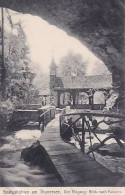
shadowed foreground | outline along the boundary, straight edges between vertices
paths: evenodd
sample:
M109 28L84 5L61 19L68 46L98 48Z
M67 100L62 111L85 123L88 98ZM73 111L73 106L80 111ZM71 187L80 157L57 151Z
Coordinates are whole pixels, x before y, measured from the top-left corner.
M64 186L77 186L81 187L86 186L100 186L98 187L109 186L111 187L116 186L124 186L125 182L125 178L124 174L117 173L113 173L109 170L107 169L87 155L83 153L74 146L68 143L66 143L61 139L59 131L59 120L57 115L56 114L56 118L49 123L42 134L40 140L41 145L45 148L51 159L59 174L60 174L63 181Z

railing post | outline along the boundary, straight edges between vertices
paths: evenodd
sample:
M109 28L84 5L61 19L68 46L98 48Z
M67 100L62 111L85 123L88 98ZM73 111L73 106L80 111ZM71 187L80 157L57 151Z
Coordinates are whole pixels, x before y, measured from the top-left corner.
M60 128L60 137L62 132L61 130L62 126L61 128L62 116L60 114L59 118Z
M44 131L44 116L43 114L42 119L40 117L39 125L39 129L40 127L41 132Z
M44 131L44 127L45 121L44 121L45 119L45 115L43 115L43 122L42 127L42 131Z
M85 152L85 117L83 115L82 120L82 137L81 150L83 152Z
M51 107L50 109L49 113L50 111L49 122L52 120L51 111Z

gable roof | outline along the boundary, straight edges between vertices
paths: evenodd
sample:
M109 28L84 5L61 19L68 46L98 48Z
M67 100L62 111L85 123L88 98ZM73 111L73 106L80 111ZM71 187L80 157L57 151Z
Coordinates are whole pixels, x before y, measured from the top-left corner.
M83 76L83 78L77 77L72 78L68 77L57 77L55 83L55 88L58 89L62 89L60 88L66 89L64 88L68 89L72 89L77 88L75 89L84 88L94 88L92 89L97 88L95 89L102 88L108 88L112 87L112 76L110 75L94 75L90 76Z

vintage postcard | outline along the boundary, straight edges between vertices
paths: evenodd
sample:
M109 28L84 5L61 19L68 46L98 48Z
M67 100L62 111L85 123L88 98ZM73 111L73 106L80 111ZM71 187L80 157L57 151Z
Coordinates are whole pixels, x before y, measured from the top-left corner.
M125 34L124 30L125 24L125 7L124 0L0 0L0 195L56 195L121 195L125 193L125 82Z

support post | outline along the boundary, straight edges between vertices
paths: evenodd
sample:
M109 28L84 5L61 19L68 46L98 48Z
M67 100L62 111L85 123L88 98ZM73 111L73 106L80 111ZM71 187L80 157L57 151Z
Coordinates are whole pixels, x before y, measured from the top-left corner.
M59 118L60 130L60 137L62 134L62 130L61 127L62 129L61 124L62 120L62 116L60 114Z
M58 101L57 104L58 108L60 108L60 93L61 92L57 91L57 97L58 95L57 100Z
M91 109L94 110L94 106L93 99L93 95L92 98L91 102L92 101Z
M43 130L44 132L44 114L41 118L40 116L39 127L42 133Z
M43 115L43 122L42 127L42 131L44 131L44 128L45 124L44 126L45 122L44 119L45 121L45 115Z
M82 120L82 137L81 150L83 152L85 152L85 117L83 115Z
M74 89L73 94L73 108L75 108L76 104L75 106L76 95L76 91Z

